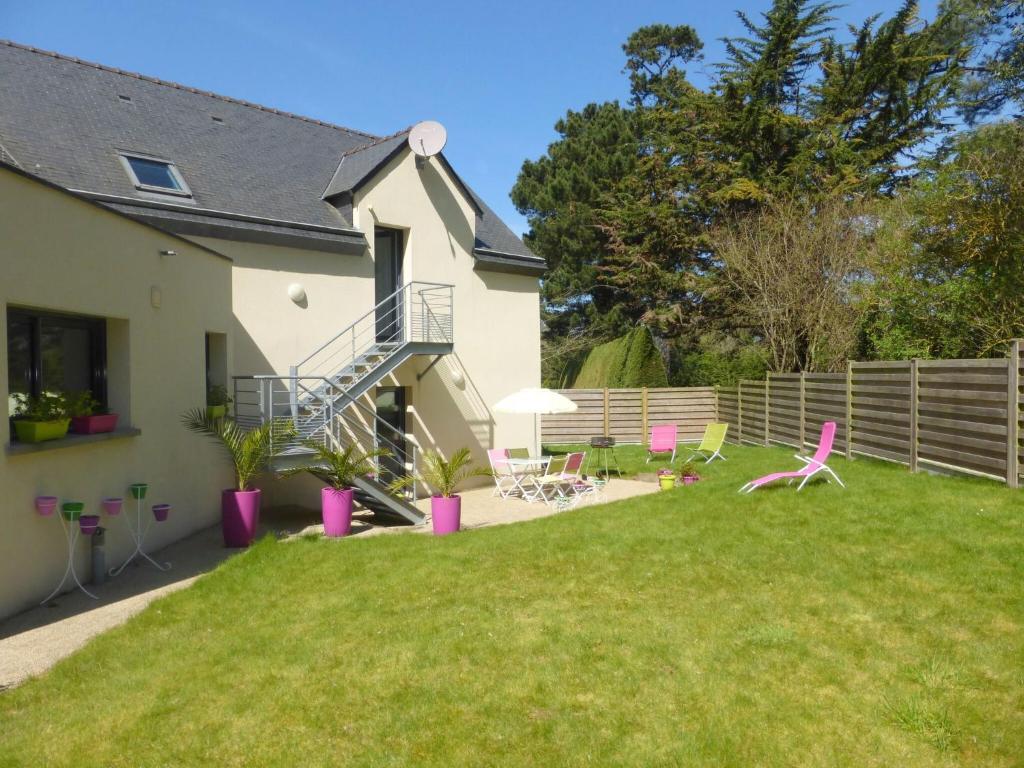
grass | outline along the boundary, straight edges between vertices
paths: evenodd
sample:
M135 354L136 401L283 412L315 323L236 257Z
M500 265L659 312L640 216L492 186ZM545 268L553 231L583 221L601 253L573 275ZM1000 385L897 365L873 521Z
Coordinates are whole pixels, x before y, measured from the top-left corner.
M45 675L0 696L0 766L455 766L621 765L626 766L1012 766L1024 757L1024 497L993 482L924 476L872 461L833 462L850 489L814 484L798 494L784 487L738 496L735 488L750 478L794 463L787 450L728 447L729 462L711 464L696 486L519 524L442 538L404 534L346 541L262 542L184 591L163 598L129 623L100 637Z

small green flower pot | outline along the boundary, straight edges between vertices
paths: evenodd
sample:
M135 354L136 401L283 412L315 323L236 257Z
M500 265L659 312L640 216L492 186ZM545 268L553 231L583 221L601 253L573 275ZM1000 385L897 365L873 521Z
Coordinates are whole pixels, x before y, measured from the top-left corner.
M130 491L133 499L139 500L145 498L148 488L148 484L144 483L135 483L130 486Z
M226 414L226 405L215 405L211 406L207 406L206 410L207 418L211 420L225 418Z
M667 475L660 475L658 479L659 479L660 490L671 490L675 487L676 479L675 475L671 474Z
M60 439L66 436L70 425L70 419L40 422L36 421L18 420L14 421L16 435L19 442L28 443L38 443L46 441Z
M84 502L64 502L61 507L62 514L67 521L77 521L81 516L84 506Z

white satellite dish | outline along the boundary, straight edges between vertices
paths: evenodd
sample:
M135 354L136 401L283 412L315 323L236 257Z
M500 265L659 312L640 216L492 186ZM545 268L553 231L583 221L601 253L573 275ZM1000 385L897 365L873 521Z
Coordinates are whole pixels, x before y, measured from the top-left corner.
M422 121L413 126L410 130L408 138L408 143L413 153L422 158L429 158L441 152L446 144L447 134L443 125L435 121Z

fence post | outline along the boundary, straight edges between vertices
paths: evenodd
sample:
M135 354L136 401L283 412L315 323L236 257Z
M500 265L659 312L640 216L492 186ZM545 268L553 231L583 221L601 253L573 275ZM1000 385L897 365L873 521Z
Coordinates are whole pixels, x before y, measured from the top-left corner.
M742 397L742 379L737 381L737 420L738 444L742 445L743 439L743 420Z
M606 386L603 390L603 434L606 436L610 434L610 422L609 403L610 399L609 394L609 390Z
M770 445L770 430L769 421L770 417L769 410L770 410L769 403L771 372L766 373L764 401L764 443L766 447Z
M848 359L847 361L846 382L846 409L845 413L846 425L846 460L852 459L853 425L853 361Z
M801 451L805 448L806 443L805 428L805 372L801 371L799 375L799 435L800 445L799 447Z
M918 421L919 399L918 358L911 358L910 363L910 452L909 463L911 472L918 472Z
M648 391L646 385L641 388L641 432L644 448L649 447L648 424Z
M1014 339L1011 344L1007 372L1007 426L1006 477L1007 485L1011 488L1019 488L1018 466L1019 456L1019 374L1021 346L1021 339Z
M720 412L719 397L719 385L715 384L713 388L714 394L714 418L715 422L721 422Z

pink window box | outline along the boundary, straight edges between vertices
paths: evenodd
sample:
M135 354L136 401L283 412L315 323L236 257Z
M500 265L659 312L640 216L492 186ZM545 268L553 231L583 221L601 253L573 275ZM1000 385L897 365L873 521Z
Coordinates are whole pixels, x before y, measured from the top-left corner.
M118 421L119 415L115 413L110 414L106 414L86 416L72 417L71 422L71 431L78 434L93 434L111 432L115 430Z

